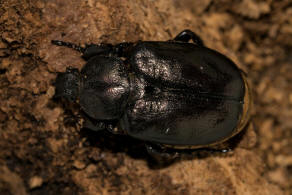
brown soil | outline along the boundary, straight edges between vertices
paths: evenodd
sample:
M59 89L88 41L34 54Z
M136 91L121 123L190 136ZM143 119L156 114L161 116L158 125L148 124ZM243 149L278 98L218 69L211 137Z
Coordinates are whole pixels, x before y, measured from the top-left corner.
M0 144L0 194L292 194L292 86L292 38L292 0L273 1L269 0L196 0L142 1L98 0L0 0L0 7ZM102 42L115 43L123 41L152 40L168 40L184 29L191 29L201 36L207 46L227 55L246 71L253 90L254 106L253 120L254 130L247 131L238 145L230 155L210 155L177 161L169 166L153 167L141 143L136 140L81 130L81 121L76 108L68 109L52 99L54 92L53 83L57 72L64 71L67 66L81 68L84 63L77 52L51 45L50 40L57 39L81 44Z

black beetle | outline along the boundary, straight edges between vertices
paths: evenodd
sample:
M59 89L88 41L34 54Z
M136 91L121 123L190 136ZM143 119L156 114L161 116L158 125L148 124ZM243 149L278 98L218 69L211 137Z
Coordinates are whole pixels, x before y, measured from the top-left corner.
M204 46L203 42L196 34L189 30L184 30L172 40L166 41L151 41L125 42L114 45L108 44L91 44L83 47L67 42L53 40L52 44L72 48L82 53L84 58L87 62L80 72L73 68L67 68L66 73L58 73L56 81L56 97L64 97L72 101L78 100L85 117L84 127L97 131L106 129L111 132L125 134L146 142L148 151L153 152L153 144L166 148L189 149L212 147L222 143L240 132L246 125L249 117L250 103L250 96L245 74L227 57L215 51ZM190 39L194 43L189 43Z

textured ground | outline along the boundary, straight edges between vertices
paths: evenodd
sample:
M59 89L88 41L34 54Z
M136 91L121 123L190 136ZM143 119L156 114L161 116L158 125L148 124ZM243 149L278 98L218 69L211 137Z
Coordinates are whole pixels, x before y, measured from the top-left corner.
M158 1L80 0L0 0L0 165L0 194L259 194L292 194L292 86L292 0L273 1L269 0L217 0L180 0ZM151 164L141 143L134 140L81 130L81 121L78 117L78 108L66 109L59 103L52 100L54 93L53 83L57 72L64 71L67 66L81 68L84 63L77 52L68 49L58 48L50 44L50 40L57 39L83 44L104 42L115 43L122 41L153 40L168 40L187 27L201 36L207 46L215 49L230 57L246 72L253 87L254 109L252 120L255 128L247 131L234 151L228 155L207 155L179 161L169 166L156 167Z

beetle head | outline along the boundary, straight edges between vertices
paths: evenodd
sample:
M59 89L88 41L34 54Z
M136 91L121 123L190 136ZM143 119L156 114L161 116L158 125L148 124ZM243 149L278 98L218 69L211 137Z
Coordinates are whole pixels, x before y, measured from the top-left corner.
M80 75L79 71L75 68L70 67L68 68L67 68L65 73L59 73L57 76L55 84L55 97L63 97L69 100L70 101L75 101L79 95Z

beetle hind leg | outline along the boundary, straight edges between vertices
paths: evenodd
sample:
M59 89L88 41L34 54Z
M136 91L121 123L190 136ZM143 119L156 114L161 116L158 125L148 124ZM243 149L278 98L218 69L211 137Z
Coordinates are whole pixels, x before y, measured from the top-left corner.
M187 29L183 31L178 34L174 39L174 41L189 42L191 39L196 45L200 46L204 46L204 44L201 38L196 34L190 30Z
M166 148L158 144L148 143L145 144L146 149L152 160L158 165L168 165L172 163L176 160L191 160L197 158L197 159L204 158L211 156L217 156L224 157L233 155L233 151L232 148L226 147L207 148L191 149L184 149Z
M161 165L164 164L168 164L172 162L177 158L179 157L179 153L175 151L170 151L165 148L164 148L157 144L147 143L146 142L145 146L148 153L152 158L155 162Z

